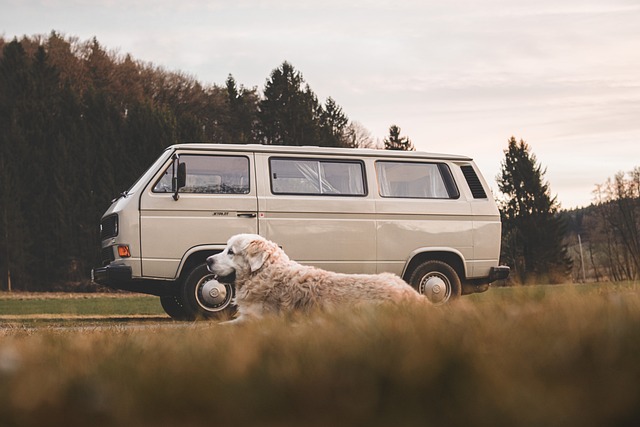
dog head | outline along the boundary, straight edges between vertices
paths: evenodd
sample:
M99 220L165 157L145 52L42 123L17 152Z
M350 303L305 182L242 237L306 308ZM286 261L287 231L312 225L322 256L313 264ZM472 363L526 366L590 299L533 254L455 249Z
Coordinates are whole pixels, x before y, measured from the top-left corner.
M222 252L211 256L207 258L207 264L209 271L216 275L220 282L230 283L244 280L260 269L271 256L281 249L274 243L254 234L238 234L229 239L225 248Z

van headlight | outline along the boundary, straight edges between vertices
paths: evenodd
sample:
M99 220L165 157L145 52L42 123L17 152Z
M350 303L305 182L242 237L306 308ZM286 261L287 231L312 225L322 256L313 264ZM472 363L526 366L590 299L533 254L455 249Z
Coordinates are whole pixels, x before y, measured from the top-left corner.
M114 214L106 217L101 221L100 226L100 232L101 240L103 240L114 237L118 236L118 215Z

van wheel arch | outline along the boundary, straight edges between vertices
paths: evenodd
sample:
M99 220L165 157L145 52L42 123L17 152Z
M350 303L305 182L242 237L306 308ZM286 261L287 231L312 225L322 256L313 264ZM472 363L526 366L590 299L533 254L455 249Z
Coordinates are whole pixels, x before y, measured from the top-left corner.
M451 252L441 251L427 252L429 251L416 254L409 262L403 274L403 278L406 282L416 269L422 264L428 261L441 261L451 266L458 275L461 281L464 281L466 277L463 261L458 254Z
M204 250L190 254L183 264L178 276L177 281L178 284L182 283L188 276L194 268L201 264L204 264L209 256L222 252L221 250Z

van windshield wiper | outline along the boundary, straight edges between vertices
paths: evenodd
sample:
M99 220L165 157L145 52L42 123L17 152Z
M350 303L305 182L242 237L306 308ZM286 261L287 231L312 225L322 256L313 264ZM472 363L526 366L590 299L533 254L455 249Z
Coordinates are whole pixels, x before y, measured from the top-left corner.
M128 197L129 193L128 189L127 191L123 191L120 195L112 200L111 203L113 203L121 198L125 198Z

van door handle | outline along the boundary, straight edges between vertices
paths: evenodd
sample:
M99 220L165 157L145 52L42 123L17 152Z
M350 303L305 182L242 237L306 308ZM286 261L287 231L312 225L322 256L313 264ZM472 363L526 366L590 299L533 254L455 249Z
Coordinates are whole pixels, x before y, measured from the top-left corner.
M238 212L237 217L242 218L254 218L258 215L256 213L248 212L246 213L239 213Z

